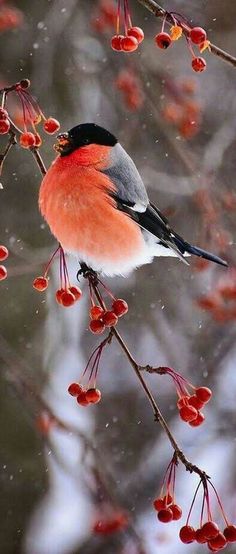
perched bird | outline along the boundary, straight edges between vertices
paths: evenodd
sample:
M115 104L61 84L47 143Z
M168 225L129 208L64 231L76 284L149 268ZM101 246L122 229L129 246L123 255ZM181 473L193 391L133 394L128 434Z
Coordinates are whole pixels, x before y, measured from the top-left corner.
M42 181L39 196L39 207L53 234L65 250L71 253L93 270L109 276L118 275L125 275L137 267L150 262L156 256L176 256L187 264L186 256L193 254L222 265L227 266L226 262L213 254L189 244L170 227L168 221L156 206L150 202L143 182L135 164L114 136L102 127L92 123L78 125L67 132L58 135L55 149L59 154L52 164Z

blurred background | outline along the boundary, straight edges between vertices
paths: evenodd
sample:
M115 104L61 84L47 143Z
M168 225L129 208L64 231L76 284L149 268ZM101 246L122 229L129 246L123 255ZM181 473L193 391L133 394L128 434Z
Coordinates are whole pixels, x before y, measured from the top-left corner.
M160 407L185 454L209 474L218 489L230 520L236 520L235 463L236 309L235 226L236 194L235 190L236 76L234 68L206 52L207 71L196 75L191 68L191 56L183 38L166 51L157 48L154 39L162 24L135 0L129 1L133 24L143 28L146 38L136 53L115 53L109 46L114 33L115 3L105 0L41 0L1 1L0 10L1 83L3 87L24 78L30 78L32 92L46 114L60 119L62 131L82 122L94 121L113 132L135 161L148 189L149 196L170 220L172 226L190 242L206 248L228 260L229 270L193 259L189 268L173 258L158 259L129 276L105 281L114 294L127 300L130 312L120 322L119 327L138 363L171 366L196 385L210 386L215 394L205 411L206 422L196 430L180 421L176 407L176 391L169 376L148 375L147 380ZM8 279L1 283L0 380L1 455L0 550L5 554L163 554L200 553L205 546L194 544L187 547L178 541L178 530L184 523L198 480L179 465L177 472L176 500L183 510L182 521L165 525L158 522L151 503L159 492L164 473L173 452L160 427L154 422L150 407L127 360L114 342L103 354L97 383L102 392L102 402L97 406L82 408L67 392L68 385L79 378L90 354L100 341L88 331L88 289L82 281L83 299L75 307L65 310L56 304L54 294L59 285L58 261L53 265L48 293L40 295L31 287L35 276L40 275L55 247L55 242L38 211L37 200L41 177L31 153L15 146L6 160L1 178L0 202L0 242L9 248ZM236 5L231 0L163 1L163 7L183 14L193 23L205 28L211 41L236 56L235 37ZM118 516L123 523L117 532L96 533L94 527L99 519L106 521ZM41 150L46 166L54 159L53 137L45 137ZM211 500L214 517L222 527L223 523L214 495ZM68 265L72 281L76 284L77 260L71 260ZM201 507L197 502L191 521L197 526ZM18 117L18 107L13 100L10 108L13 119ZM7 140L2 135L0 152Z

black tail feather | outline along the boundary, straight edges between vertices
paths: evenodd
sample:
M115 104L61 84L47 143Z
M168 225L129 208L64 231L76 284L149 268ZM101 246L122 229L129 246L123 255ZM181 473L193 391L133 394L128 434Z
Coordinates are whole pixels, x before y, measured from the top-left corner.
M224 260L217 256L209 252L197 247L191 245L187 243L187 245L185 242L185 251L189 253L206 259L226 267L228 266L228 263Z

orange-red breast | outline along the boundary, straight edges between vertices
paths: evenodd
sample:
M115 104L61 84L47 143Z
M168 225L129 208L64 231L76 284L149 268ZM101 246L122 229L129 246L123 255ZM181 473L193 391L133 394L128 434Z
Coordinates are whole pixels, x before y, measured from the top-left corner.
M171 229L166 218L162 215L158 208L149 202L145 186L133 161L112 134L96 124L88 123L76 126L68 132L58 136L58 143L55 147L59 154L52 164L42 182L39 197L39 207L52 232L64 249L68 252L76 255L79 260L94 270L110 276L119 274L124 275L133 269L152 260L154 256L177 256L187 264L185 255L193 254L226 266L225 261L206 251L191 245Z

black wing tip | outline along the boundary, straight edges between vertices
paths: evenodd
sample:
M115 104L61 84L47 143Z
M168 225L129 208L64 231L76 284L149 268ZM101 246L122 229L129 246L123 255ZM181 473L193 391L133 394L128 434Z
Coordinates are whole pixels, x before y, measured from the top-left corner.
M192 254L203 258L218 264L225 267L228 267L228 262L217 256L209 252L197 247L190 245L189 244L187 251Z

